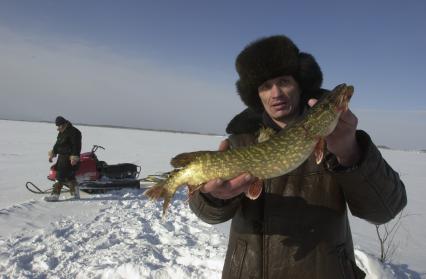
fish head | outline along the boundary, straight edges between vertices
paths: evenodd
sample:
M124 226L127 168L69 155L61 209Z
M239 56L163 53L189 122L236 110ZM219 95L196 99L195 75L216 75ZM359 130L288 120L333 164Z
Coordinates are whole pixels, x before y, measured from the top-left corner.
M336 126L339 118L342 112L348 110L348 105L351 98L354 90L353 86L348 85L344 84L340 84L334 88L331 92L324 94L320 100L311 108L311 113L307 118L305 122L304 127L308 127L312 134L322 137L326 136L332 132Z
M324 103L329 105L331 109L332 109L337 113L343 112L348 110L348 108L349 102L352 96L354 91L354 87L350 85L347 85L343 83L335 87L330 93L326 94L325 95L324 99Z

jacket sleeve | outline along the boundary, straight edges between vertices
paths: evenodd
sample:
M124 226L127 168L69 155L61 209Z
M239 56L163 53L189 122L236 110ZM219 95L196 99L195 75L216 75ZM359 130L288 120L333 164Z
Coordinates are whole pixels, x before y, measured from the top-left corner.
M216 224L220 223L225 222L231 219L235 214L240 205L241 195L234 198L228 200L224 200L218 199L208 194L201 193L200 191L196 191L193 195L189 201L189 205L192 211L202 220L207 223L212 224Z
M399 174L393 170L383 158L379 150L373 143L368 134L362 131L357 131L357 140L363 152L363 156L357 167L351 169L341 170L334 168L331 169L338 183L342 189L350 210L353 215L371 222L375 224L382 224L387 222L394 218L405 206L407 202L406 191L403 183L400 179Z
M78 129L74 129L73 133L70 135L71 147L71 155L74 156L80 156L82 142L82 138L81 133Z
M53 154L56 154L54 155L58 154L58 143L59 135L58 133L57 139L54 145L52 151L53 149Z

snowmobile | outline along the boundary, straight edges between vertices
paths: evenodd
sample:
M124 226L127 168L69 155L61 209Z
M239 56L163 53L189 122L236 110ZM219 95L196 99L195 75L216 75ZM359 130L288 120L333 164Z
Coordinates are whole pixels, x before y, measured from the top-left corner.
M79 190L91 194L104 193L113 190L119 190L125 188L130 188L137 189L141 188L140 180L138 178L142 167L129 163L123 163L111 165L108 164L104 161L99 160L95 152L100 149L105 150L105 148L98 145L94 145L90 152L85 152L80 155L80 161L78 170L76 172L76 178ZM37 194L45 194L50 193L53 189L42 190L33 183L28 181L26 184L26 188L30 191ZM56 163L51 166L49 174L47 178L52 181L56 181Z

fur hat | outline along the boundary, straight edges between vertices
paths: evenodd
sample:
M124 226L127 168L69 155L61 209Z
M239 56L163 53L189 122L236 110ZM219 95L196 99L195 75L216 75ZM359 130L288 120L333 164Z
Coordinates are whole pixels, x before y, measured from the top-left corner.
M310 98L315 96L316 92L320 89L322 82L322 73L320 68L313 56L307 53L300 52L298 48L288 37L282 35L278 35L259 39L249 44L238 56L235 63L237 71L239 75L239 79L236 83L237 91L244 103L250 108L257 111L263 111L263 107L258 94L258 87L267 80L284 75L292 75L298 83L302 90L302 103L304 103Z
M60 116L57 116L55 120L56 127L57 126L61 125L67 123L68 123L68 119L67 121L64 117Z

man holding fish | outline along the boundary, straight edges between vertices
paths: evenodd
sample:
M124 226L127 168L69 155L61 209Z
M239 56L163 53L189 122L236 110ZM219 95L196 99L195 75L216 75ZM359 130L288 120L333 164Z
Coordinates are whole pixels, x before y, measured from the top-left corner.
M331 92L322 88L322 71L312 55L300 51L288 37L279 35L260 39L246 46L236 59L236 67L239 77L236 86L241 99L248 108L233 119L228 125L229 138L220 144L219 150L224 152L251 146L286 133L288 155L287 160L297 157L284 175L267 174L263 175L248 171L229 179L215 178L194 189L189 204L194 213L207 223L216 224L232 220L227 253L222 276L228 278L362 278L366 275L356 266L347 207L353 215L375 224L383 224L395 217L407 203L405 188L397 173L387 164L367 133L357 129L358 118L348 109L348 103L353 91L352 86L340 85ZM337 117L319 134L313 133L315 127L324 124L321 112L308 114L321 100L333 93L341 95L338 103L335 107ZM261 145L260 152L270 152L267 157L261 157L267 169L275 169L263 158L272 158L280 150Z

